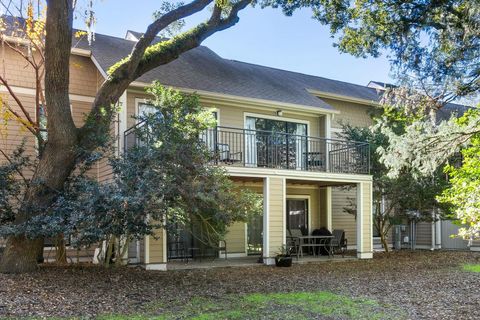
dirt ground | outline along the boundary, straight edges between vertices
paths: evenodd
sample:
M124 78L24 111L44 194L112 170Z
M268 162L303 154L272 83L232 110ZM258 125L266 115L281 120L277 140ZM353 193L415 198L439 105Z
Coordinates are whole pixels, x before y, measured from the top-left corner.
M128 267L110 270L106 270L91 266L62 267L42 266L37 273L18 275L0 274L0 317L7 318L41 317L71 317L92 318L104 314L137 314L153 303L160 303L167 308L194 298L220 298L234 294L285 292L309 292L326 291L347 296L372 299L386 305L392 305L401 309L412 319L480 319L480 274L463 270L463 264L480 264L480 253L444 251L403 251L387 255L379 252L372 260L314 263L295 265L291 268L280 268L264 266L173 271L145 271L139 268Z

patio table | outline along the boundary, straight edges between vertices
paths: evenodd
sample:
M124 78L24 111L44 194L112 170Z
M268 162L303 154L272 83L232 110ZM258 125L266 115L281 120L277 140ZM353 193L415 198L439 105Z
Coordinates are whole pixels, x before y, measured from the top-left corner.
M330 240L334 239L334 238L333 234L332 236L305 236L297 237L299 240L299 245L298 243L299 250L297 250L297 261L299 257L299 254L302 258L303 256L303 247L312 248L313 253L314 257L316 255L315 250L316 252L315 248L324 247L328 253L331 258L334 254L332 249L330 245Z

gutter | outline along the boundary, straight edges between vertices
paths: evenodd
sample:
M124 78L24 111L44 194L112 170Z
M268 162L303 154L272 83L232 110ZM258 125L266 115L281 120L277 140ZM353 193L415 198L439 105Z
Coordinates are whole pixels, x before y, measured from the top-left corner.
M20 37L16 37L12 36L2 35L1 37L3 41L20 45L23 45L28 46L30 43L30 41ZM92 54L91 50L78 48L73 47L72 49L71 47L71 53L74 55L86 57L92 57Z

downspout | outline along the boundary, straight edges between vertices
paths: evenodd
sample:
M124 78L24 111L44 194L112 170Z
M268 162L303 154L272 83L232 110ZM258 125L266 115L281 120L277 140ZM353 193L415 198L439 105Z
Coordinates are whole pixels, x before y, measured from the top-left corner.
M435 223L436 223L435 219L436 219L435 211L436 210L432 209L432 213L431 214L432 218L431 229L431 251L435 250L436 236L436 227Z

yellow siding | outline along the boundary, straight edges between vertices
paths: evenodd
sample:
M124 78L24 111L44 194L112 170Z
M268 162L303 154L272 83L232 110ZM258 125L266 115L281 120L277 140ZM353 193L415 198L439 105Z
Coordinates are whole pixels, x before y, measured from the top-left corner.
M155 236L158 238L156 239L150 235L148 241L149 245L147 249L149 252L149 260L146 262L150 264L159 263L164 263L166 262L164 258L164 232L166 232L162 229L160 229L155 231Z
M97 70L90 58L81 56L71 55L70 62L70 93L87 96L95 96L98 84L104 79ZM35 80L34 69L26 62L24 58L7 46L3 46L0 56L5 63L1 63L4 68L4 75L10 86L13 86L27 88L35 88Z
M6 121L2 120L0 124L0 149L8 155L11 155L13 151L17 149L20 144L25 140L26 154L24 154L32 157L32 158L36 156L35 145L35 138L20 122L13 118ZM35 101L34 97L30 95L19 94L17 95L29 114L32 120L35 121ZM23 114L20 108L7 92L6 94L2 94L3 103L7 104L17 113L23 117ZM0 159L1 162L6 161L1 154ZM27 175L31 174L31 172L27 171Z
M246 253L246 237L245 239L246 226L244 222L236 222L228 228L228 231L225 237L227 244L227 253Z
M230 106L232 105L220 105L220 106L203 103L200 96L200 101L202 105L208 108L215 108L219 110L219 125L221 126L237 128L244 128L244 123L245 113L250 113L268 116L276 116L276 110L267 110L242 107L241 105ZM310 135L315 136L324 136L324 116L295 114L284 111L281 118L288 119L294 119L309 122L309 127ZM134 125L135 121L132 117L136 112L136 99L149 99L148 95L139 91L129 91L127 94L127 128Z
M335 100L321 98L326 102L340 112L340 114L336 114L331 124L332 128L341 128L341 123L347 123L353 125L353 126L364 127L370 126L372 122L371 118L369 114L373 107L370 107L365 105L352 103L353 102L346 102Z
M34 98L35 80L33 69L16 53L6 46L1 54L6 63L2 64L5 68L5 77L16 93L20 91L16 87L22 87L22 94L17 94L18 98L26 108L31 118L35 121L35 100ZM89 57L83 57L72 55L70 59L70 86L69 90L71 94L79 95L88 97L93 101L94 97L99 86L103 79L92 62ZM12 119L6 125L2 124L2 128L0 128L0 148L7 154L9 154L18 147L23 140L26 139L27 154L33 157L36 157L35 144L35 140L32 134L21 127L17 121ZM72 117L76 126L79 127L83 125L86 115L90 112L92 104L89 102L77 100L74 97L71 102ZM88 172L89 176L97 178L101 181L104 181L111 176L111 170L107 165L105 159L95 166L92 170ZM18 114L23 115L19 107L8 93L3 93L2 97ZM0 162L4 161L3 157L0 157ZM30 171L25 174L29 175ZM30 94L27 90L31 90Z
M69 90L71 94L75 94L87 96L95 96L98 89L98 84L102 82L103 78L89 57L76 56L72 55L70 59L70 85Z
M346 189L345 187L332 187L332 229L343 229L348 240L348 245L356 245L356 223L355 216L346 212L345 212L344 208L350 206L350 200L352 200L355 205L357 196L355 187L350 188Z
M220 126L232 127L237 128L244 128L244 123L245 113L249 113L258 114L260 118L261 115L270 116L276 116L276 110L267 110L247 108L240 106L207 106L211 107L219 108ZM294 114L284 111L282 117L287 120L294 119L309 122L309 131L311 136L320 136L320 117L315 115L306 115Z
M285 217L284 208L285 203L284 190L284 185L285 181L283 178L269 177L269 195L268 202L269 208L268 216L269 230L269 255L273 256L280 251L284 243L283 234L283 229Z

